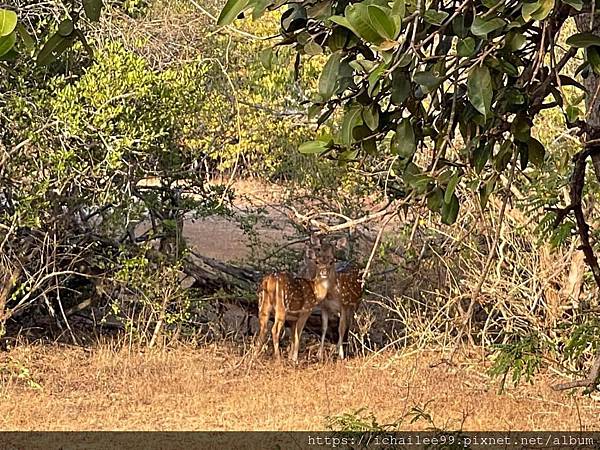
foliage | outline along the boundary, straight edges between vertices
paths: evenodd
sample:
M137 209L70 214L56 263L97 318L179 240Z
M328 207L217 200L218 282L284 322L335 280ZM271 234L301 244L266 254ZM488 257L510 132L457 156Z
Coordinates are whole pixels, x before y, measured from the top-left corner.
M516 386L523 376L527 382L531 382L534 375L540 370L541 364L541 355L545 353L544 342L537 336L531 333L531 335L520 337L516 337L513 343L496 345L497 351L493 366L489 370L490 375L495 376L502 376L500 391L504 390L508 375L512 372L512 382Z
M181 267L176 264L154 263L142 255L134 258L121 258L119 270L115 272L114 280L126 292L112 300L111 309L118 319L124 324L126 332L137 342L145 344L153 344L165 332L172 336L191 318L191 305L190 292L181 286Z
M600 344L600 340L598 338L600 330L600 322L598 318L592 317L577 325L572 330L564 348L564 356L566 360L577 361L587 352L595 353Z
M66 61L61 58L46 66L29 64L31 55L25 52L1 80L0 116L6 125L0 132L0 146L4 151L0 174L2 185L0 208L3 253L8 262L2 268L23 267L22 278L0 313L2 325L17 311L44 302L51 316L64 309L62 304L77 291L81 302L89 288L81 286L80 278L90 279L121 267L116 258L137 258L136 246L141 243L158 241L160 250L172 257L173 267L185 247L182 237L182 219L187 212L194 211L196 216L226 212L231 195L221 186L209 185L202 161L211 148L202 122L209 108L211 66L200 59L162 71L152 70L144 59L126 50L121 43L96 41L99 47L93 62L87 59L85 49L78 45L71 46ZM22 16L32 35L46 29L45 10L32 7ZM185 141L199 136L204 139L200 145L190 146ZM147 220L151 229L139 229L137 225ZM219 111L215 102L212 113L226 111L226 103ZM177 279L170 279L171 287L177 287Z
M391 185L396 184L398 195L429 199L428 208L441 213L444 223L456 222L460 203L453 191L458 179L480 194L482 206L497 185L498 176L504 173L514 155L519 158L522 171L532 164L541 167L546 157L546 148L531 133L534 118L544 109L558 105L566 111L570 122L576 121L577 115L563 93L563 86L575 86L584 92L583 85L562 73L566 64L576 53L577 48L593 49L578 72L600 71L591 55L597 53L597 39L592 33L582 32L569 37L568 43L573 49L566 51L553 45L554 39L568 18L590 8L589 1L574 4L542 1L531 3L480 0L448 3L398 0L368 0L361 2L259 2L244 0L229 0L221 12L219 23L225 26L249 9L255 19L267 9L286 8L281 21L281 44L294 45L300 59L320 53L330 53L320 76L317 96L312 101L311 114L324 124L335 111L343 110L342 125L336 134L324 136L300 148L303 152L332 154L343 160L348 154L390 159Z
M38 382L30 369L22 362L10 356L0 366L0 378L5 386L12 381L22 384L33 390L39 390L43 389L42 385Z
M327 417L327 428L334 430L339 430L347 432L377 432L398 430L398 424L380 424L375 416L372 412L368 412L364 407L351 413L345 413L335 416Z
M207 33L208 22L178 4L155 2L104 2L99 22L91 23L86 10L65 11L57 1L24 6L16 2L16 28L22 27L33 40L17 39L1 79L0 116L6 125L0 131L0 148L7 149L0 172L3 183L0 211L3 245L9 243L5 270L9 272L20 265L27 267L2 312L1 321L11 320L14 312L44 303L51 317L95 293L95 277L120 277L126 266L139 263L139 243L158 241L159 249L176 257L163 267L136 271L141 285L132 287L139 296L141 311L155 311L149 316L130 314L130 296L113 298L119 312L138 321L128 321L128 329L141 337L150 317L155 321L156 305L151 279L171 265L178 271L177 259L184 256L185 243L182 237L183 216L190 211L196 217L211 214L226 214L232 191L209 181L215 174L258 173L276 177L305 177L315 183L323 182L311 163L290 150L312 133L307 123L297 121L297 106L321 62L304 65L301 84L295 82L288 51L257 57L264 44L256 39L240 39L240 47L231 47L231 36ZM156 64L162 54L152 37L161 14L182 15L169 24L171 33L197 22L197 48L180 60L171 58L167 64ZM61 51L46 51L51 57L45 64L34 64L52 39L60 41ZM74 13L81 21L74 27L78 40L63 35ZM272 23L251 32L266 35L272 32ZM132 15L140 27L131 27ZM297 88L290 93L288 86L294 82ZM30 255L45 255L36 262ZM318 164L335 169L335 163ZM64 326L66 318L54 318ZM84 7L76 1L72 8ZM172 45L185 45L175 39ZM179 280L168 278L175 286Z
M585 183L585 160L591 156L596 167L600 161L598 91L600 79L600 39L596 1L524 1L472 0L443 2L415 0L374 0L334 2L227 0L217 21L225 26L250 13L255 20L267 10L282 9L279 45L292 45L300 61L319 53L327 56L309 112L319 125L332 124L332 133L326 132L300 146L300 152L335 158L341 163L359 161L359 168L376 180L384 167L386 174L383 193L391 201L399 199L440 214L442 224L454 224L476 195L481 209L485 209L493 193L509 187L533 221L545 211L537 230L541 243L549 241L554 248L570 242L575 230L579 234L586 260L599 286L600 275L582 206L583 194L597 194L599 188ZM506 376L512 369L514 381L530 376L539 368L539 353L546 348L534 339L524 338L520 343L504 344L498 360L497 373ZM468 323L480 312L485 336L490 322L507 313L504 298L479 307L482 277L470 300ZM499 245L501 223L489 252L507 252ZM561 121L559 139L552 127ZM481 277L493 266L489 258ZM501 254L497 271L506 262ZM577 166L571 157L580 156ZM503 218L507 201L500 209Z

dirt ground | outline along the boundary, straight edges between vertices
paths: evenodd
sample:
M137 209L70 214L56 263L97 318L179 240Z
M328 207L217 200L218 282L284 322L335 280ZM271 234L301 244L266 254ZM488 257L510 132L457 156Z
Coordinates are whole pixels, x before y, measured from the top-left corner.
M564 380L549 372L536 376L534 385L524 383L499 395L498 381L485 375L489 362L477 356L458 356L451 365L443 362L446 355L430 351L387 353L322 364L307 360L304 352L299 367L279 366L265 356L250 366L241 349L224 345L144 351L104 344L88 348L54 345L24 345L0 354L0 430L322 430L335 425L336 417L361 410L360 415L374 414L379 423L401 422L401 429L421 430L433 427L449 430L600 430L600 399L554 391L548 386ZM207 256L232 260L247 255L246 238L237 227L223 219L212 218L188 223L185 232L190 244ZM260 233L281 241L283 232L278 226L261 228ZM251 196L257 189L246 189ZM270 187L262 192L274 192Z

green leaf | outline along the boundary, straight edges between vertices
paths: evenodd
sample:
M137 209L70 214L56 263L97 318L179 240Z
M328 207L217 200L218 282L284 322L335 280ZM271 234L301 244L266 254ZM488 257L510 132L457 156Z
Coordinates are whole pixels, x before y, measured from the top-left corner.
M507 35L505 43L505 48L513 52L521 49L524 45L526 41L526 37L522 33L514 31L510 31Z
M329 20L351 31L358 36L358 34L354 29L349 21L346 17L337 15L334 15L329 18Z
M426 192L432 180L431 177L424 174L413 174L405 172L403 179L408 186L414 190L416 194L420 195Z
M532 20L532 14L540 8L540 6L539 2L532 2L530 3L523 3L522 6L521 10L521 14L526 23L531 20Z
M0 57L3 56L9 52L13 47L16 41L16 36L15 32L13 32L9 34L10 35L0 37Z
M391 142L391 149L392 153L398 155L404 159L408 159L412 157L416 150L416 140L413 128L410 119L406 118L401 121L396 130L396 132Z
M511 132L517 141L526 143L530 140L531 132L531 124L529 120L522 115L517 115L511 124Z
M88 19L92 21L99 21L102 7L103 7L103 0L83 0L83 5L85 13Z
M458 216L459 208L459 203L458 198L454 193L448 203L444 202L442 206L442 213L441 211L442 218L442 222L447 225L451 225L456 222Z
M360 141L367 138L371 137L373 133L372 132L366 125L362 124L363 125L356 125L352 131L352 136L355 141ZM357 122L358 123L363 123L362 116L361 116Z
M564 3L567 4L574 8L575 10L580 11L583 7L583 1L581 0L561 0L563 4Z
M341 153L340 153L338 161L345 163L346 162L355 160L358 153L356 150L348 150Z
M444 195L444 202L446 203L450 203L455 190L457 184L458 184L460 177L458 173L459 172L455 172L450 179L446 188Z
M217 25L222 26L230 25L234 21L238 15L248 7L250 3L250 0L228 0L221 12L217 21Z
M600 46L591 46L586 49L586 58L590 65L593 71L596 75L600 75Z
M531 138L528 143L528 159L532 162L539 167L543 165L545 154L545 149L541 142L534 138Z
M474 149L473 154L473 165L475 172L479 174L483 169L488 161L491 155L491 150L492 146L489 143L485 144L481 143Z
M482 209L485 209L490 195L494 190L498 178L498 174L494 174L486 181L482 187L479 192L480 196L480 204Z
M362 113L362 117L363 121L368 128L372 131L377 130L379 125L379 115L377 107L374 104L373 106L363 109Z
M252 19L255 21L259 19L265 12L268 7L273 4L272 0L256 0L254 3L254 7L252 10ZM327 2L323 2L324 5ZM309 13L307 8L307 14ZM315 15L311 15L312 18Z
M403 68L409 66L413 61L413 56L410 52L406 51L408 52L404 53L396 63L399 68Z
M471 28L471 32L476 36L485 38L490 33L503 27L507 24L503 19L499 18L495 18L488 20L483 19L479 17L475 17L472 24Z
M21 39L23 43L28 50L31 50L35 48L35 42L33 38L27 31L23 25L19 23L16 28L16 31Z
M335 52L330 56L321 73L318 84L318 91L319 93L325 101L329 100L335 91L338 78L341 56L341 52Z
M533 19L539 21L544 20L551 12L555 5L555 0L539 0L532 3L523 3L522 10L522 16L526 23L527 22Z
M349 33L347 29L343 29L347 27L335 27L332 33L327 40L327 44L332 52L335 52L344 48L348 40Z
M342 124L340 134L340 140L342 144L346 145L350 145L353 141L353 131L356 126L362 123L361 114L362 109L359 107L351 107L345 114Z
M521 170L525 170L527 168L529 160L529 154L528 147L526 144L522 143L517 143L517 147L519 152L519 157Z
M377 6L368 6L367 9L370 21L374 29L378 31L379 35L389 40L393 40L396 38L398 30L397 31L396 26L390 16L390 10L385 11L381 8Z
M4 9L0 9L0 37L10 35L14 30L17 24L17 14L13 11Z
M352 68L359 73L368 73L374 70L378 65L376 61L374 61L363 59L358 60L354 59L349 63Z
M461 14L457 16L452 20L452 29L454 33L455 34L460 38L466 38L468 35L468 30L466 26L465 25L465 19L464 15Z
M397 16L398 16L402 19L404 18L406 13L406 9L405 0L394 0L394 2L392 6L392 12L391 10L392 15Z
M519 90L510 88L505 91L504 95L506 99L510 104L515 105L520 105L524 104L525 100L525 98L523 94Z
M383 63L371 72L368 78L368 82L369 86L367 92L369 96L374 97L376 94L375 89L378 85L377 83L380 79L386 69L386 65Z
M413 77L414 81L420 85L426 87L430 91L436 88L441 82L442 78L436 76L430 71L423 71L415 73Z
M259 58L261 62L261 63L265 69L269 70L272 68L273 58L273 49L272 47L268 47L264 49L259 53Z
M475 47L476 45L474 37L468 37L458 42L457 47L457 52L459 56L464 57L469 57L473 55L475 51Z
M442 206L444 199L443 191L439 188L435 188L427 197L427 207L433 212L438 212Z
M566 44L573 47L580 48L585 48L596 45L600 45L600 36L597 36L590 32L581 32L583 33L578 33L571 36L566 40Z
M501 147L495 158L494 165L495 169L499 172L503 172L506 168L512 157L513 153L513 148L512 141L507 140L502 143Z
M371 23L368 7L364 4L358 3L346 7L345 12L345 16L351 26L351 29L360 37L366 41L373 44L378 45L382 43L384 39L379 32L375 29Z
M61 21L58 27L58 32L61 36L66 37L70 36L73 32L74 30L74 26L73 22L69 19L64 19L66 20Z
M555 0L537 0L540 6L532 15L533 20L541 21L547 18L550 14L554 8L555 4Z
M305 142L299 146L298 151L303 154L318 154L322 153L327 150L327 143L321 140L311 141Z
M303 48L304 52L308 55L315 56L313 55L318 55L323 53L323 51L322 47L315 42L316 41L310 40Z
M575 123L577 119L583 115L581 109L575 106L571 105L567 106L565 113L566 111L567 121L570 123Z
M428 23L435 25L441 25L444 21L449 15L447 12L442 11L438 11L430 9L430 10L425 11L424 16L424 20Z
M493 93L491 77L489 70L486 66L478 66L471 70L468 76L467 89L468 98L473 107L487 119L491 113L491 105Z
M374 154L377 150L377 142L375 138L371 138L362 141L361 144L363 151L370 155Z
M411 89L411 85L410 81L407 77L406 73L397 70L392 73L392 85L391 102L395 105L400 105L409 97Z
M72 39L64 37L57 33L51 36L42 48L39 53L37 57L37 64L41 66L47 65L53 62L68 48L72 45Z

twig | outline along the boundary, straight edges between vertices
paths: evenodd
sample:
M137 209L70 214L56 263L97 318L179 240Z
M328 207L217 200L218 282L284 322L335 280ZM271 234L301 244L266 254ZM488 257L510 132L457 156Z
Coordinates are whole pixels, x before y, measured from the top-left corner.
M381 238L385 228L396 214L395 212L386 217L378 233L367 263L363 272L361 280L361 287L364 287L366 279L369 274L369 270L373 260L375 253L378 249Z
M288 242L285 244L280 246L275 250L259 260L258 262L262 263L266 261L272 257L276 255L285 249L293 245L305 242L310 239L308 238L310 237L305 237L297 239Z
M472 294L470 303L457 339L458 344L465 330L470 324L473 313L474 307L479 298L483 284L486 280L494 258L496 254L496 248L499 240L507 206L510 195L510 188L514 180L516 165L516 161L518 153L515 148L513 156L508 183L506 187L507 193L503 201L499 214L498 224L494 236L491 248L484 267L478 282Z
M357 219L349 219L344 223L331 226L306 215L300 214L295 207L291 206L293 212L297 219L304 223L308 223L321 230L326 233L330 233L347 229L348 228L352 228L363 223L385 216L390 213L387 207L375 213L366 215Z
M597 389L596 385L598 384L600 375L600 345L597 350L594 362L590 370L588 377L584 379L566 383L562 383L558 384L552 386L552 389L558 391L581 387L592 388Z

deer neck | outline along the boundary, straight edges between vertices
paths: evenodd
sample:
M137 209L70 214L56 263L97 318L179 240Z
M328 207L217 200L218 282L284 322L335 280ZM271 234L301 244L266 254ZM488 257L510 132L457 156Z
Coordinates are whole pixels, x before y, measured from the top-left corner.
M329 290L333 288L333 284L330 277L322 277L318 276L313 279L313 289L316 297L318 301L324 300Z

